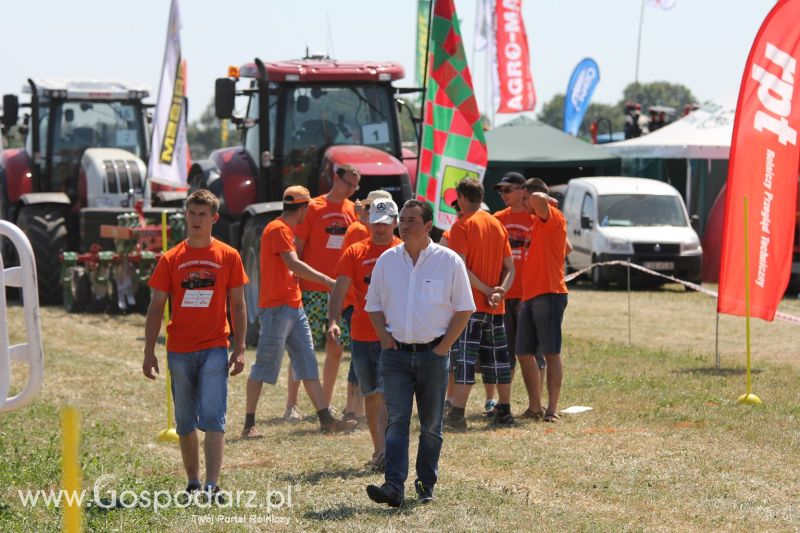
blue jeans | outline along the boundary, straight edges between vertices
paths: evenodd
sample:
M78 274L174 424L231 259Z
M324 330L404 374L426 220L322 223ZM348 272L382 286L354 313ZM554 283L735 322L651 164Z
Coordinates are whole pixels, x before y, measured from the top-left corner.
M380 368L384 386L384 397L388 412L388 423L386 431L385 482L400 495L404 494L404 484L408 475L409 459L408 455L410 422L413 401L416 396L420 428L419 444L416 463L417 478L427 487L434 487L438 477L438 463L443 439L442 434L443 411L448 379L449 361L448 356L440 356L431 351L413 353L395 350L382 350Z
M228 352L226 347L219 347L193 352L168 352L168 366L171 376L171 388L174 401L176 432L180 435L187 435L197 428L204 431L224 432L226 419L228 371Z
M351 336L350 342L351 352L351 358L349 366L347 382L358 386L358 381L353 362L352 353L354 349L353 346L354 341ZM352 315L355 308L351 305L341 312L342 321L346 322L347 331L351 331Z
M351 363L357 378L356 382L360 387L361 394L366 397L376 393L383 393L383 384L380 374L380 368L381 344L377 341L361 341L351 340Z
M276 307L262 308L260 318L260 334L254 363L251 367L249 378L273 385L277 382L285 350L288 352L295 380L319 379L318 368L308 320L303 307L296 308L286 305L281 305Z

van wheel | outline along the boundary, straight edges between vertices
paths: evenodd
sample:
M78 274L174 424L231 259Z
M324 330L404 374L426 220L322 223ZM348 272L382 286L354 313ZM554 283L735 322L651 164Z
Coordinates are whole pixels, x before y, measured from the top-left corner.
M596 266L592 268L591 274L592 284L593 288L598 289L604 289L608 287L608 282L603 275L603 267ZM592 264L599 262L597 257L594 255L592 255Z

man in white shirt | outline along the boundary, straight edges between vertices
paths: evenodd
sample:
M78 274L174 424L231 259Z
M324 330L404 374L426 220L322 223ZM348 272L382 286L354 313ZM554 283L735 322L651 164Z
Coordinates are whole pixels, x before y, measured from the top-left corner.
M385 482L382 486L368 485L367 494L373 501L397 508L403 502L404 484L408 474L408 442L413 400L416 396L420 428L419 446L416 463L417 478L414 484L420 503L433 501L433 489L438 477L438 463L442 442L442 421L449 366L448 351L464 329L475 307L465 264L456 253L432 242L429 236L432 225L433 211L428 203L410 199L404 205L399 218L399 232L404 244L387 250L378 260L372 273L365 309L368 313L381 343L381 373L388 416L385 459Z

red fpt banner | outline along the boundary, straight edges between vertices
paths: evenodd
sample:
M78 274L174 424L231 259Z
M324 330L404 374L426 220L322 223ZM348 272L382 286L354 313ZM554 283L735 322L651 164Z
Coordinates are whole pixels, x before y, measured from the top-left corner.
M727 186L720 271L718 312L742 316L746 314L745 295L744 196L749 198L749 243L751 316L772 321L790 278L795 225L798 172L800 157L797 131L800 127L800 96L797 90L797 66L800 54L800 0L780 0L769 13L759 30L745 66L734 125Z
M533 111L536 103L536 97L530 67L530 58L526 33L522 13L522 0L495 0L495 8L497 69L500 101L497 113L515 113L525 111Z

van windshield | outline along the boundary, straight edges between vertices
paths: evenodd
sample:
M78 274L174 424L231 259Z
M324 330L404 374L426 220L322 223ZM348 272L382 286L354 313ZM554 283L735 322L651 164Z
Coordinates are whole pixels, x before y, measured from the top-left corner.
M598 217L600 226L687 226L688 224L685 213L679 198L675 196L623 194L619 195L603 195L598 197Z

